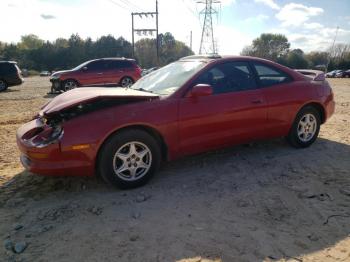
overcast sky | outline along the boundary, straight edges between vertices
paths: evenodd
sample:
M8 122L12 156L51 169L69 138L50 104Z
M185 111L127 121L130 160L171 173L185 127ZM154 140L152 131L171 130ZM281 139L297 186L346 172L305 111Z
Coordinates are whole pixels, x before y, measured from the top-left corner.
M222 0L220 5L215 5L220 13L218 17L214 16L214 34L218 44L219 54L239 54L243 47L264 32L281 33L285 34L291 43L293 48L300 48L305 51L318 50L325 50L331 46L338 25L339 27L337 43L350 43L350 0L256 0ZM131 41L131 12L154 11L155 7L155 0L15 0L0 0L0 41L7 42L16 42L20 40L21 35L33 33L46 40L53 40L59 37L67 38L73 33L77 33L84 38L89 36L95 39L102 35L110 34L116 37L122 36ZM189 44L190 31L193 30L193 49L197 54L199 47L201 24L198 13L204 6L193 0L159 0L159 29L161 33L170 32L179 40ZM155 21L151 18L137 18L135 22L135 28L153 27ZM141 37L137 36L136 40Z

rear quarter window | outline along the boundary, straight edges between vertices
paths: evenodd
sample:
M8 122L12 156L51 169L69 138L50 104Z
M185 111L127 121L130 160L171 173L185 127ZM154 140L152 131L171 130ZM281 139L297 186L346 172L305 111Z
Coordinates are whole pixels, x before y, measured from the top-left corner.
M258 63L254 63L254 67L256 71L259 82L262 87L266 87L284 83L287 83L292 81L292 79L289 75L274 67L269 65Z

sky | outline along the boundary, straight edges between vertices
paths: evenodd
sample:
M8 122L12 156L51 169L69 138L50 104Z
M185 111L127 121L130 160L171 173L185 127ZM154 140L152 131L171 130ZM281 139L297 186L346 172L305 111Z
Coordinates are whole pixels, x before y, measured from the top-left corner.
M262 33L280 33L286 35L291 44L291 48L302 48L305 52L314 51L322 51L330 48L336 33L336 28L339 27L337 39L337 43L345 43L350 44L350 0L221 0L222 3L213 5L219 14L213 16L214 37L220 54L227 54L238 55L244 47L249 44ZM131 42L131 12L155 11L155 0L0 0L0 42L19 42L22 35L31 34L36 34L42 39L52 41L59 37L68 38L72 33L77 33L83 38L89 37L96 39L101 36L110 34L116 37L122 36ZM203 20L199 13L205 7L196 0L159 0L159 33L171 32L177 39L190 45L190 31L193 35L193 51L198 54ZM155 26L155 19L151 17L135 17L135 28L151 28ZM135 40L144 37L136 35Z

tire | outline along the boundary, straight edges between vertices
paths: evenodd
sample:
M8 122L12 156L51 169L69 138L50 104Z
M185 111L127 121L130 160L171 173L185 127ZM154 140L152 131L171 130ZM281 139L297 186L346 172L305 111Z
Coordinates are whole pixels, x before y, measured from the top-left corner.
M129 129L118 132L110 137L104 144L101 149L98 156L98 172L105 181L121 189L135 188L143 185L147 183L158 169L161 162L161 153L160 146L156 139L145 131L134 129ZM134 147L135 151L132 150Z
M5 91L6 91L8 87L7 83L3 80L0 79L0 92Z
M78 87L78 85L77 81L70 79L66 80L65 80L62 85L63 86L63 90L65 91L69 91L70 90Z
M134 80L130 77L123 77L120 81L120 86L123 87L128 87L134 84Z
M318 110L311 106L306 106L299 111L295 119L287 137L287 141L295 148L304 148L308 147L315 142L318 136L320 128L321 121L320 114Z

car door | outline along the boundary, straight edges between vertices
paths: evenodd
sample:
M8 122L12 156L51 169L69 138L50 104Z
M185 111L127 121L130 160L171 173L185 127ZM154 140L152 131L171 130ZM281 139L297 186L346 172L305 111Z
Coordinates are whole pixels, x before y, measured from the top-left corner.
M267 116L268 114L267 129L267 137L274 137L283 136L287 134L298 109L304 103L306 93L310 91L309 89L305 89L302 82L300 83L293 81L292 77L286 73L273 66L259 62L253 62L252 64L257 76L259 85L260 86L266 100L268 107Z
M120 60L109 60L108 63L107 69L105 73L105 80L106 84L111 85L113 84L114 85L119 83L121 79L125 74L126 68L126 61Z
M96 60L98 61L93 61L87 65L82 69L81 70L78 81L84 86L89 86L104 85L105 83L105 72L107 68L107 61L103 60Z
M210 68L198 77L191 85L202 84L208 84L212 86L214 94L201 97L183 97L179 103L179 135L180 149L183 154L191 154L225 146L230 144L243 143L252 139L258 139L263 136L267 118L267 112L265 99L262 93L258 88L253 74L248 62L226 62Z

